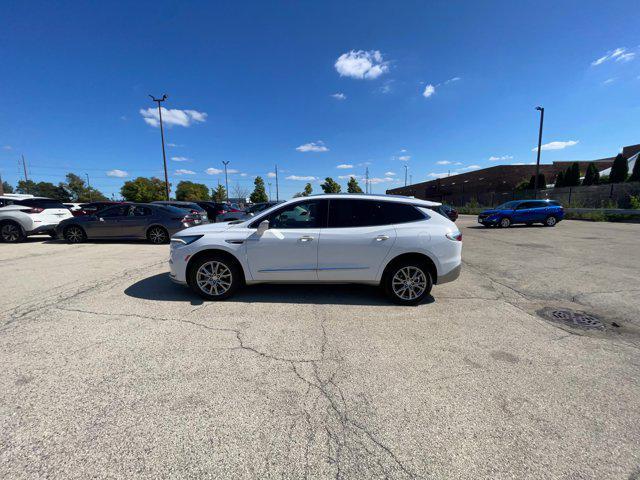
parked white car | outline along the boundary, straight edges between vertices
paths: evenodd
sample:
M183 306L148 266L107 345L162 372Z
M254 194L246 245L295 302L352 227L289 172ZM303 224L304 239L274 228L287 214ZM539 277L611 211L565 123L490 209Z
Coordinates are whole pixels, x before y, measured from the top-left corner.
M411 305L419 303L429 295L433 284L441 284L455 280L459 275L461 267L462 236L455 224L441 215L429 209L438 203L400 196L331 194L293 199L269 209L246 221L210 224L186 229L171 237L170 276L174 282L188 285L203 298L222 301L234 294L243 284L272 283L359 283L383 286L390 298L398 304Z
M31 195L5 194L0 197L0 241L8 243L20 242L30 235L46 233L55 238L55 229L59 222L72 216L71 212L60 201L42 197L35 197Z

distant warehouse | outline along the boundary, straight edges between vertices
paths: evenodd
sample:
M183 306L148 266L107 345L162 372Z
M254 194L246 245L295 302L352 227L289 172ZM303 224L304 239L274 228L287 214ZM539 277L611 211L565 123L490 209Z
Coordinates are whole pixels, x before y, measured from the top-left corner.
M529 180L535 173L536 165L497 165L491 167L463 173L454 174L446 177L387 190L386 194L391 194L413 196L417 198L456 205L462 205L475 199L496 196L496 200L505 197L509 192L513 192L518 184L525 180ZM558 173L565 171L575 161L564 161L540 165L540 173L544 175L547 182L554 183ZM588 164L593 162L600 172L612 166L615 156L591 161L577 161L582 175L586 170ZM629 158L640 151L640 144L624 147L622 153L625 158Z

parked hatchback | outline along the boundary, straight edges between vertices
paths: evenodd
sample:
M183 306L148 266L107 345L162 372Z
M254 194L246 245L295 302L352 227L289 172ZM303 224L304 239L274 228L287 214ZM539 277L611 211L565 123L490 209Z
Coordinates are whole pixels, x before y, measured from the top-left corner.
M187 229L171 237L170 276L176 282L188 285L198 294L207 299L220 300L230 297L243 285L268 282L287 283L361 283L382 286L394 302L405 305L416 305L428 296L433 284L441 284L457 279L461 266L462 236L453 222L429 209L436 203L401 196L349 195L333 194L293 199L239 223L211 224Z
M63 220L72 216L71 212L58 200L30 195L12 194L0 195L0 239L4 242L20 242L30 235L45 234L55 237L57 225Z
M549 200L517 200L504 203L493 209L486 210L479 214L477 221L485 226L498 226L506 228L513 224L524 224L531 225L535 223L541 223L546 226L553 227L564 218L564 213L563 208L557 201Z
M203 223L208 223L209 219L207 211L195 202L179 201L154 201L153 204L165 205L183 209L194 215L199 215Z
M101 211L96 214L77 217L73 217L60 223L57 231L70 243L77 243L92 239L146 239L150 242L156 244L167 243L171 235L185 228L201 224L200 217L171 206L151 204L121 204Z

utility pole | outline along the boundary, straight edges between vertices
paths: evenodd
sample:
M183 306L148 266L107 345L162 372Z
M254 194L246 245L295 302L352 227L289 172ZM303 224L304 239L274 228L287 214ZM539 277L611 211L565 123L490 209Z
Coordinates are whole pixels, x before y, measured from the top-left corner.
M270 182L268 182L269 196L269 201L271 201L271 187L272 183Z
M87 186L89 194L89 199L91 203L92 201L92 195L89 178L88 173L85 173L87 181Z
M279 201L279 192L278 173L278 168L276 163L275 167L275 171L276 187L276 201Z
M366 167L365 176L365 193L370 193L369 190L369 171L368 167Z
M28 177L27 173L26 162L24 156L25 155L21 155L22 162L24 174L25 181L25 185L26 193L30 193L28 191Z
M538 185L539 171L541 151L542 135L543 130L544 112L544 107L538 106L537 105L536 110L540 111L540 118L539 133L537 155L536 170L534 182L534 198L537 198L538 194Z
M405 172L405 174L404 185L407 186L407 180L408 166L406 163L404 166Z
M169 198L169 187L167 169L166 157L164 137L163 128L162 114L161 109L161 103L165 101L169 97L165 94L163 94L162 98L158 99L151 95L149 95L152 99L158 106L159 120L161 135L162 149L164 170L166 199L168 202Z
M4 188L1 173L0 176L0 195L4 195Z
M226 198L227 202L229 202L229 198L228 181L227 170L227 166L229 163L229 161L223 161L225 174L225 180Z

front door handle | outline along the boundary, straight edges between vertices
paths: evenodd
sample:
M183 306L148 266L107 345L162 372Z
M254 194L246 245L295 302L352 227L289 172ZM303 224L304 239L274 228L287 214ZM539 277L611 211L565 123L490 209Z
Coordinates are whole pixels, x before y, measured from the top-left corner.
M313 240L315 238L311 236L302 236L301 238L300 236L300 241L303 242L309 242Z
M381 242L389 239L389 236L387 235L378 235L375 240L378 242Z

